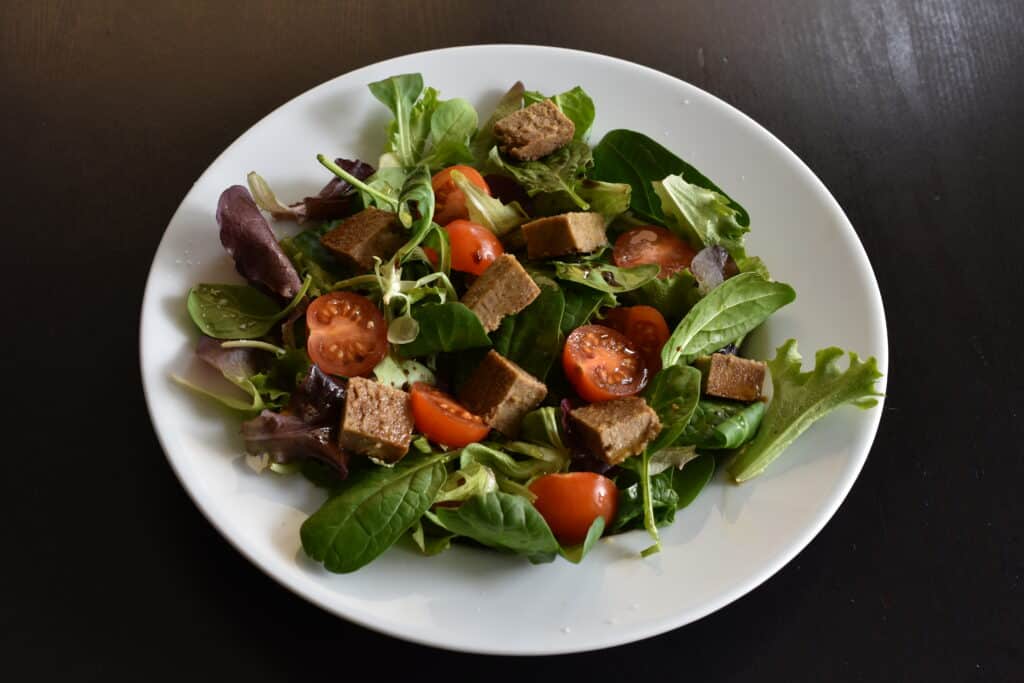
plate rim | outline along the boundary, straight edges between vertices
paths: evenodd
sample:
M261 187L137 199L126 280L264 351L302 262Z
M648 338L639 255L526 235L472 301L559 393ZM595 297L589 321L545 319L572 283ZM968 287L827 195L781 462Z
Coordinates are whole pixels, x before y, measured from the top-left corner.
M636 627L626 636L601 638L588 643L542 648L511 648L454 643L412 631L394 631L361 615L347 613L315 590L309 590L293 577L277 574L228 531L234 527L225 520L219 520L201 498L198 490L189 485L180 466L171 455L167 441L154 416L154 389L146 382L145 330L157 256L168 237L168 229L177 219L192 191L231 149L251 131L296 101L345 78L395 62L439 53L496 50L518 50L563 53L616 63L698 91L765 136L819 193L837 216L854 244L859 269L865 269L875 286L869 297L880 327L876 357L883 375L878 388L885 394L889 370L889 334L883 299L876 274L860 238L842 207L825 184L804 161L773 133L737 107L696 85L660 70L622 58L584 50L539 44L513 43L486 43L445 47L397 55L336 75L293 96L255 121L233 139L211 160L182 197L170 218L153 253L146 278L139 320L139 366L148 418L166 459L179 483L203 516L232 547L267 576L297 596L338 617L380 634L427 646L451 651L500 656L527 656L567 654L593 651L633 643L660 635L705 618L756 589L786 566L815 539L846 499L859 476L874 445L884 409L885 396L880 396L865 433L871 435L856 462L836 484L836 492L802 533L786 541L785 546L746 580L738 583L715 599L675 615Z

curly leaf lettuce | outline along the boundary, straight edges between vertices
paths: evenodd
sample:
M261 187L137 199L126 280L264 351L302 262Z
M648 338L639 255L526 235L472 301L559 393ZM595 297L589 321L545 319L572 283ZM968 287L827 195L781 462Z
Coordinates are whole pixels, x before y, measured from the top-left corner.
M661 201L661 208L669 224L694 244L704 246L722 245L735 260L745 258L746 254L743 246L744 236L751 229L739 222L740 212L730 204L729 198L715 191L688 182L680 175L668 175L660 181L653 182L654 189Z
M849 368L841 372L838 361L846 353L838 347L830 347L817 351L815 358L815 367L810 372L801 372L801 359L795 340L791 339L778 348L775 359L768 362L773 388L773 396L762 420L757 435L738 455L728 469L737 484L757 476L801 434L816 421L843 404L851 404L862 409L873 408L882 394L876 391L875 383L882 377L873 356L862 362L856 353L849 352Z

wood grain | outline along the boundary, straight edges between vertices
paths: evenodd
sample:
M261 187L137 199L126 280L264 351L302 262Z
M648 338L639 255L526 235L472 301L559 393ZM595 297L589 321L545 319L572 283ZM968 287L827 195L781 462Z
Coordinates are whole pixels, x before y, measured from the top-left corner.
M386 661L389 675L488 675L497 662L444 653L390 640L330 617L280 588L232 550L200 516L167 467L149 425L139 388L136 343L142 284L164 226L193 181L225 146L268 111L327 78L391 56L449 45L498 42L551 44L611 54L684 78L735 105L774 132L817 172L847 211L871 258L885 298L893 352L886 414L867 468L832 523L796 560L756 592L695 625L614 651L538 662L522 659L499 663L503 673L530 678L543 665L566 677L596 674L702 680L1015 680L1021 673L1023 544L1020 536L1024 385L1019 349L1024 305L1020 200L1024 151L1024 6L1017 1L862 0L610 3L606 2L172 2L159 4L94 0L90 2L6 2L0 5L0 141L6 157L0 173L6 199L3 302L8 322L3 361L16 437L8 447L9 469L0 479L10 540L0 604L0 652L22 680L112 680L143 673L148 680L225 677L249 681L345 677L356 660Z

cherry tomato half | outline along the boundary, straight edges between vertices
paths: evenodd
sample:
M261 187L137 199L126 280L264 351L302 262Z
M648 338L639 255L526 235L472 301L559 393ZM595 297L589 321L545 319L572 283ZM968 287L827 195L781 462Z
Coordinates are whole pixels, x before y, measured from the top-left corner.
M633 267L644 264L658 264L661 268L658 277L663 278L669 277L678 271L688 267L696 254L695 250L668 230L657 226L642 226L630 230L620 235L616 241L613 250L613 260L617 267Z
M622 333L636 345L644 359L649 373L655 375L661 368L661 351L670 336L669 328L664 318L658 310L650 306L638 305L638 306L614 308L606 312L601 323Z
M311 358L325 373L348 377L366 375L384 358L387 350L387 324L384 316L374 303L363 296L348 292L332 292L316 298L307 308L306 317L308 332L307 350Z
M566 376L578 394L588 402L599 402L636 394L647 384L648 372L645 361L636 344L620 332L602 325L587 325L575 329L568 337L563 350L562 361Z
M468 166L457 165L445 169L434 175L432 179L432 185L435 196L435 211L433 220L440 225L445 225L455 219L468 219L465 196L451 178L452 170L459 171L469 182L490 194L490 190L486 182L478 171Z
M410 392L413 417L417 431L422 433L433 442L454 448L459 448L484 439L490 430L479 416L471 413L448 394L430 385L418 382L413 384Z
M592 523L599 516L604 517L606 528L610 527L616 515L618 498L615 484L609 479L599 474L588 472L573 472L562 474L552 474L539 477L529 485L529 490L537 496L534 505L548 524L556 538L564 545L573 546L583 542Z
M496 235L486 228L466 220L458 219L446 224L445 229L449 236L451 247L451 266L453 270L479 275L483 273L490 265L496 259L504 253L503 247Z

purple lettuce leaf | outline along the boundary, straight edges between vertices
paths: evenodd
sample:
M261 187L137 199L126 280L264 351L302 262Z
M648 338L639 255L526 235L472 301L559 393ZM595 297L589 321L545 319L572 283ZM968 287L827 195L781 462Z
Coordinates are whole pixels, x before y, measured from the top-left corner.
M268 355L266 351L250 348L224 349L221 341L204 335L200 337L196 347L196 354L201 360L222 373L224 377L236 383L263 371L266 367Z
M238 184L225 190L220 196L216 215L222 244L234 260L239 273L251 283L261 286L285 299L292 299L302 287L302 283L293 265L281 249L265 218L255 203L248 189Z
M340 423L341 413L345 403L346 385L333 377L322 372L314 363L293 392L289 406L290 411L308 424L336 426Z
M697 281L700 293L705 295L724 281L725 277L725 267L728 256L728 252L722 247L718 245L713 245L704 248L696 254L690 265L690 269Z
M338 446L334 428L327 426L314 426L295 415L287 415L264 410L259 416L242 424L242 435L247 453L257 456L267 456L273 463L288 464L307 459L313 459L325 463L334 469L340 478L346 478L348 471L349 454Z

